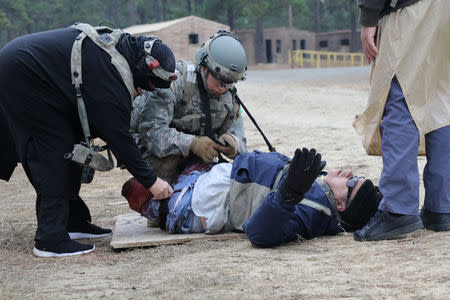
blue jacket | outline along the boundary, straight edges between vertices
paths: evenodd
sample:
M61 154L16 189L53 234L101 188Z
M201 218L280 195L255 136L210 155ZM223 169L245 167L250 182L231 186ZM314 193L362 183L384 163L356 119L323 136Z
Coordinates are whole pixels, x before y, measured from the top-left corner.
M234 160L231 179L241 182L254 182L272 188L271 192L267 195L263 202L243 226L244 231L253 244L264 247L273 247L296 239L298 235L308 239L323 235L333 235L342 231L338 224L336 217L324 191L316 181L311 188L305 195L305 199L298 204L286 203L277 188L285 181L286 175L282 177L277 187L273 187L276 177L290 159L278 153L266 153L258 151L240 155Z
M169 233L195 233L204 231L199 217L195 215L191 208L192 195L194 186L199 176L206 172L204 171L194 171L185 176L181 175L177 183L174 187L174 190L178 190L180 192L175 192L170 199L168 204L169 208L169 212L167 216L166 227Z

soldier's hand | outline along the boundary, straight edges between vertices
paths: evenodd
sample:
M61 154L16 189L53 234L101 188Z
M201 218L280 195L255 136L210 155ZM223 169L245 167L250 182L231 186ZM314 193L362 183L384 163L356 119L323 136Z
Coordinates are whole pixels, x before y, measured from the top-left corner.
M213 140L206 136L196 136L193 140L191 144L190 149L193 153L201 158L206 163L212 162L211 161L215 158L213 157L218 157L218 153L216 149L215 148L216 145L220 147L220 145L217 145ZM223 147L218 150L221 151L219 150L226 147Z
M149 189L149 190L153 195L152 201L153 200L160 200L165 199L171 197L173 193L173 189L171 187L167 182L163 180L158 177L156 181Z
M224 150L222 146L219 150L219 147L215 146L216 149L221 152L226 156L231 159L235 158L237 154L237 144L234 138L229 134L224 134L219 137L218 141L225 145L225 149Z

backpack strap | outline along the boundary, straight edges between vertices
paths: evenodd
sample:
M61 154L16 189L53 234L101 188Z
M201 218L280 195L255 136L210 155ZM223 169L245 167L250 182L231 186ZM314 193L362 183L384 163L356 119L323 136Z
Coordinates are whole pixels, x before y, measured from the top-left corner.
M74 84L76 95L78 111L79 116L85 139L86 146L89 147L91 143L90 140L91 135L88 123L87 115L81 91L82 77L81 50L81 46L86 34L82 31L76 38L73 45L71 55L71 70L72 84Z
M88 30L92 36L93 32L89 29L93 29L99 38L100 36L94 28L87 24L78 24L73 26L71 26L82 31L76 38L73 45L71 53L71 73L72 83L75 88L78 112L79 117L85 139L86 147L92 150L96 151L97 146L93 145L91 142L91 137L86 110L81 90L82 78L82 41L89 35L81 29L77 28L78 25L88 25L86 26L80 26ZM107 44L116 44L120 35L116 36L115 38L107 36L98 39L105 41L103 42ZM87 159L83 165L82 177L83 179L89 170L89 164L92 154L90 158L88 155L89 162ZM108 168L112 169L114 164L112 158L109 147L107 149L109 164ZM129 68L128 64L123 56L119 54L117 50L116 51L125 61L127 67ZM104 28L100 28L100 30L109 30L105 26ZM131 82L133 84L131 72L130 70ZM130 94L131 98L134 94L134 87L133 89L133 94ZM99 45L103 49L106 51L105 48ZM111 53L107 51L113 57ZM120 73L119 67L118 69Z
M111 63L115 66L130 94L130 99L132 100L134 96L134 87L133 78L130 67L124 56L118 52L115 46L119 40L123 32L117 28L113 30L107 27L94 27L85 23L77 23L71 26L71 27L81 31L88 37L98 46L110 55L111 59ZM74 63L78 64L77 68L79 69L79 76L80 84L82 83L81 76L81 43L84 38L83 36L79 45L75 42L73 47L72 52L76 51L80 53L76 61L71 61L72 68ZM75 50L75 46L80 49ZM73 69L72 71L72 77L73 75Z

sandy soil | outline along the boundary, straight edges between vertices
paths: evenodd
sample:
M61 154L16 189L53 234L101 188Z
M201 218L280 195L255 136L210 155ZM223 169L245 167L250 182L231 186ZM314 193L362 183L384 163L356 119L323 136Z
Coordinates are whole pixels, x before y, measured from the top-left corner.
M111 298L115 299L170 298L259 298L332 299L336 298L381 299L385 298L428 299L448 299L450 290L450 234L421 230L405 240L360 243L354 242L351 234L297 241L274 249L256 249L245 239L219 242L203 241L177 245L138 249L116 252L109 247L110 238L89 241L98 247L92 254L72 258L46 259L35 258L31 253L36 222L34 211L34 192L22 169L17 168L10 182L0 182L0 195L2 206L0 213L0 298L34 299L47 298ZM354 116L362 111L366 102L368 81L366 74L357 80L343 75L320 81L275 82L247 81L239 84L239 93L277 150L290 156L297 146L316 147L328 162L328 167L349 166L378 183L381 167L381 158L366 156L359 139L351 125ZM112 228L115 215L131 211L126 205L114 204L123 200L120 194L121 184L131 176L126 171L117 169L107 173L98 173L92 184L83 186L81 194L89 206L95 223ZM266 145L249 120L245 118L249 148L267 150ZM419 158L419 166L423 169L424 159Z

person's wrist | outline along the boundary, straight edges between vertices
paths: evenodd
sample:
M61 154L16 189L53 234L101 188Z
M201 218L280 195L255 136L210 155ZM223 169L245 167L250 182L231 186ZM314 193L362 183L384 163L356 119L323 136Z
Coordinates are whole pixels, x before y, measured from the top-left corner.
M286 182L285 182L280 186L279 190L283 197L284 197L284 201L290 203L297 203L301 201L303 199L304 195L298 192L292 190L288 187Z
M284 201L290 203L299 203L304 197L304 195L295 192L291 192L287 191L283 196L284 196Z
M378 19L379 11L375 10L367 9L361 9L360 16L360 24L365 27L376 27L378 24Z

